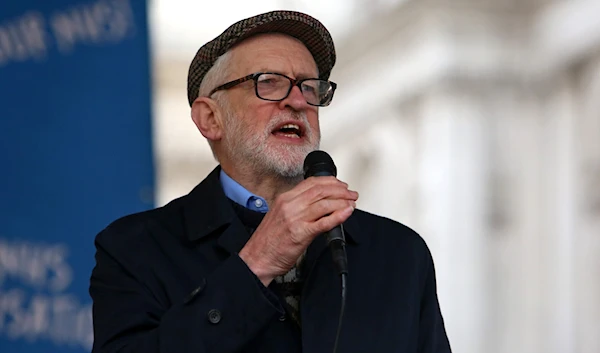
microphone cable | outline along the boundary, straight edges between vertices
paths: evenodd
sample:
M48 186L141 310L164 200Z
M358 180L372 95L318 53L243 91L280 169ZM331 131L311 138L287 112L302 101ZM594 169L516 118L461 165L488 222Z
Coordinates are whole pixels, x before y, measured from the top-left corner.
M340 225L339 229L340 233L340 238L335 238L331 241L332 255L335 267L340 277L341 291L341 301L339 319L334 344L333 353L337 353L343 318L345 311L347 288L348 269L347 262L347 258L345 246L345 237L343 225Z
M343 317L345 309L346 299L346 292L347 278L348 274L346 273L342 273L340 274L341 284L341 305L339 318L337 330L334 343L333 353L337 353L338 344L340 335Z

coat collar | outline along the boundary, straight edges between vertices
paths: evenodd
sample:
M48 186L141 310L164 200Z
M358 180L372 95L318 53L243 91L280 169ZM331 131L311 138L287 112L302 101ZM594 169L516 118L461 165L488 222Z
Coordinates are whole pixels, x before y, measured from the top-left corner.
M194 241L198 240L231 223L237 218L228 198L226 197L220 184L219 178L220 166L217 166L210 174L187 195L183 211L187 234L189 240Z
M188 239L193 242L201 239L218 230L224 229L223 233L219 238L219 243L231 252L237 252L244 246L248 239L238 234L247 234L243 231L243 226L235 213L230 201L225 194L221 185L219 178L221 167L217 166L209 175L186 196L183 210L185 226ZM347 242L357 244L367 242L368 236L360 229L356 215L352 215L343 225ZM319 248L324 248L326 245L324 241L315 241Z

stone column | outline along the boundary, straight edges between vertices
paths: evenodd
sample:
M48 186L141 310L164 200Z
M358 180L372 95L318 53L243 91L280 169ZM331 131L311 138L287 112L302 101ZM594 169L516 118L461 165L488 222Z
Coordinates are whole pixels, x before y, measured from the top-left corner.
M596 55L588 60L580 70L575 88L578 99L575 106L575 114L572 120L572 162L575 167L571 190L576 198L572 210L573 223L568 236L572 239L574 256L574 285L572 298L575 306L576 320L574 330L575 351L585 353L596 353L600 348L600 56Z
M484 105L480 102L477 90L454 85L441 85L423 95L418 122L417 160L415 172L418 185L418 197L419 212L416 226L427 240L434 257L437 273L440 302L447 324L448 334L456 351L469 353L490 352L485 344L486 328L489 324L489 318L486 314L486 297L484 282L487 260L485 249L487 231L485 222L488 206L487 197L490 144Z

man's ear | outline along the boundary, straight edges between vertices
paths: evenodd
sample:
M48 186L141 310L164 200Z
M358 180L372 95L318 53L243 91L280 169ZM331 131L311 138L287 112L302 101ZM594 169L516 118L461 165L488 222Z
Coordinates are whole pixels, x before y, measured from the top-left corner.
M193 103L191 111L191 117L198 129L204 137L211 141L217 141L222 138L223 126L222 111L215 101L207 97L198 97Z

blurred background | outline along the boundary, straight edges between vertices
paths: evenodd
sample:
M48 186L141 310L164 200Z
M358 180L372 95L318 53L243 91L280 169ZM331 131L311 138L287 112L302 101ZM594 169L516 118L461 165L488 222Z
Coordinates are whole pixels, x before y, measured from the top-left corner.
M0 352L88 352L92 338L87 285L93 262L93 237L116 217L163 204L192 190L216 165L208 146L191 121L186 95L186 78L189 64L199 47L239 19L275 9L300 10L317 18L330 28L339 58L330 78L339 84L332 106L321 109L322 149L333 155L340 177L361 193L359 208L405 223L422 235L431 249L436 267L440 302L453 351L464 353L600 353L600 20L600 0L310 0L202 1L174 0L24 1L20 3L0 3L0 127L2 154L0 256ZM91 30L90 20L102 30ZM70 329L56 330L59 323Z

